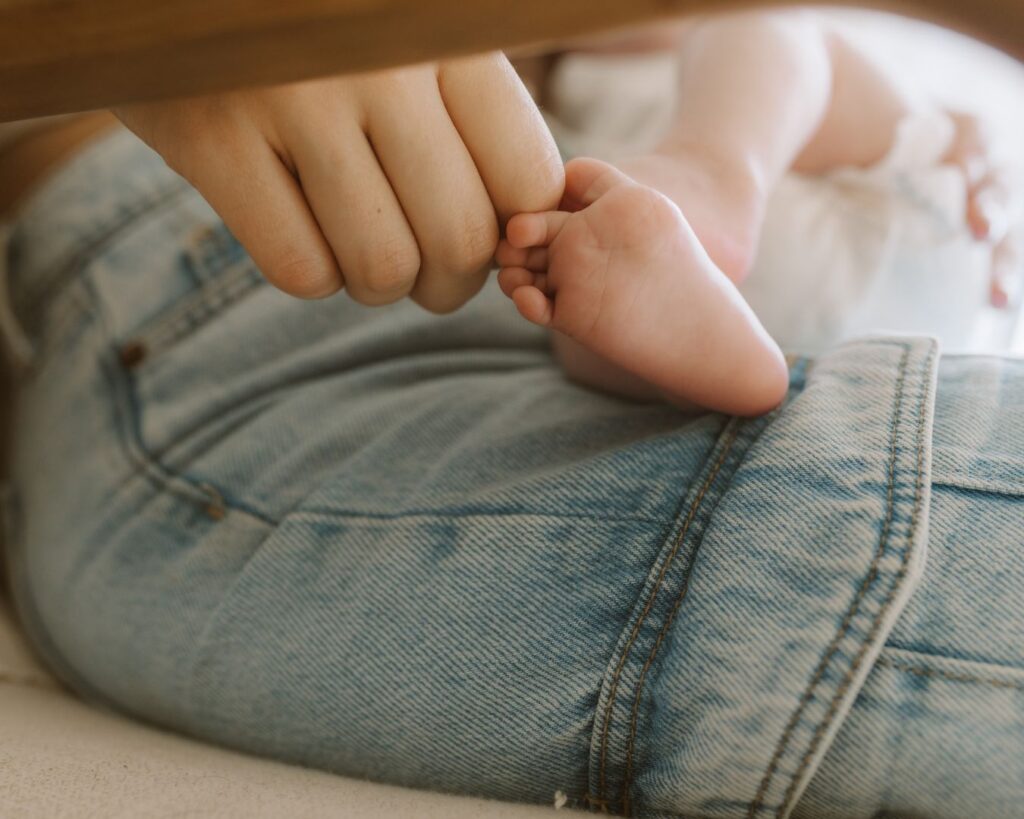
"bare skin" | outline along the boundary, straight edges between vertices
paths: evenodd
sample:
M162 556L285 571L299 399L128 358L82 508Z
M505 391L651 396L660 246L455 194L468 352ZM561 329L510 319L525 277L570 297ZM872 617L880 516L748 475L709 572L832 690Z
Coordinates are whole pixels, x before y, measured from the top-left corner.
M431 63L187 99L127 106L116 111L125 124L158 152L208 200L272 284L297 297L320 298L344 289L359 303L378 306L408 297L434 313L455 310L475 294L485 283L501 229L512 213L556 207L564 187L562 164L553 140L527 90L504 55L498 52Z
M656 152L619 163L623 176L600 197L574 202L571 184L562 210L583 212L577 220L551 221L559 230L538 239L512 226L497 261L533 276L560 267L535 290L545 300L554 281L566 284L549 317L527 290L515 300L530 320L574 331L555 335L556 351L570 375L588 384L638 397L659 397L747 414L761 411L782 397L777 351L737 296L721 280L742 281L755 254L766 197L786 170L817 174L839 166L869 165L883 156L908 105L886 76L808 13L779 12L690 20L679 26L589 44L590 50L641 50L679 45L683 84L676 125ZM561 190L561 171L552 171L552 145L500 58L485 57L333 80L133 108L121 114L212 200L274 282L297 295L318 296L344 286L357 299L373 305L409 296L437 312L454 308L479 288L484 247L498 240L491 228L465 231L466 225L502 222L513 212L552 209ZM977 239L993 242L993 303L1005 302L1004 283L1018 264L1016 248L998 229L1008 189L987 167L984 135L970 117L958 117L958 137L946 160L962 167L970 186L966 219ZM397 93L412 86L435 89L444 107L428 129L453 157L469 149L472 161L456 166L412 161L402 146L422 147L422 140L394 140L395 152L383 166L353 164L342 150L371 137L367 116L386 121ZM617 243L615 286L630 280L639 294L620 293L628 303L639 304L660 281L664 298L647 296L653 318L620 309L605 311L622 340L582 331L572 317L590 310L573 276L583 275L558 262L588 249ZM0 155L0 188L13 200L111 121L108 115L87 115L28 138ZM678 316L714 310L750 348L721 358L735 346L724 342L709 359L718 363L718 375L680 384L680 351L660 351L665 365L656 365L654 345L641 342L659 321L666 340L679 335ZM689 269L670 280L665 248L670 248ZM731 372L737 383L714 396L705 387ZM235 181L260 177L267 177L258 197ZM334 153L347 159L331 166L345 178L315 170ZM455 211L428 206L446 186ZM398 194L402 209L366 207ZM463 104L495 92L497 107ZM347 120L355 129L324 128L330 111L333 124ZM636 210L653 215L646 226L629 217ZM584 164L572 172L576 178L595 172ZM719 338L715 327L695 339ZM435 184L439 167L449 182ZM488 241L465 242L469 233Z
M721 279L741 283L754 261L768 197L786 171L817 174L841 167L869 167L890 151L899 122L911 111L911 104L887 75L810 12L792 11L729 15L697 22L682 32L680 43L681 80L676 124L654 153L621 161L616 175L589 162L567 168L567 193L560 212L515 217L497 256L502 286L525 318L555 330L554 347L568 375L587 385L644 399L660 396L679 403L747 415L766 411L782 401L787 387L780 354L733 288L722 288ZM982 148L969 118L959 118L957 140L947 161L965 164ZM988 236L993 222L982 214L975 184L965 219L979 239ZM994 254L993 301L998 304L1007 255ZM580 199L574 177L588 179L596 174L606 181ZM679 208L674 213L658 203L661 194ZM989 178L988 196L1000 192Z
M656 388L667 400L749 417L767 412L780 402L788 383L786 363L780 351L731 282L712 261L674 203L651 187L640 185L615 168L598 160L580 159L567 164L567 193L579 210L516 215L509 223L507 240L499 251L499 261L519 257L523 266L506 265L499 275L500 285L526 319L557 332Z

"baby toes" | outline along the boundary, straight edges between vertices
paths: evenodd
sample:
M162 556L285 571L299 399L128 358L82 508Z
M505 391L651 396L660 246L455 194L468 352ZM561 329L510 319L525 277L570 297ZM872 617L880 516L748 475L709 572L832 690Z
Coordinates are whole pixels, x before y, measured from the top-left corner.
M535 324L546 327L550 325L552 320L554 307L553 300L540 289L531 285L525 285L516 288L512 294L512 299L520 314L527 320Z
M547 271L549 255L548 248L544 247L534 247L526 250L525 256L522 262L518 265L536 273L543 273Z
M522 248L516 247L511 244L505 239L501 239L498 244L495 254L495 262L499 268L507 268L512 267L525 266L525 262L530 251L530 248Z
M548 247L561 230L572 214L559 211L551 211L540 213L523 213L513 216L509 221L506 228L506 234L508 243L517 248Z
M499 242L495 256L495 260L499 268L521 267L534 272L545 272L548 264L548 250L544 247L534 247L520 248L514 247L505 240Z
M498 283L501 290L507 297L512 298L514 292L517 288L525 286L533 286L537 275L533 272L522 267L506 267L500 270L498 276Z
M505 295L512 299L521 315L531 322L545 326L550 324L553 313L553 302L547 293L547 275L542 273L538 274L521 267L511 267L500 270L498 277L499 286Z

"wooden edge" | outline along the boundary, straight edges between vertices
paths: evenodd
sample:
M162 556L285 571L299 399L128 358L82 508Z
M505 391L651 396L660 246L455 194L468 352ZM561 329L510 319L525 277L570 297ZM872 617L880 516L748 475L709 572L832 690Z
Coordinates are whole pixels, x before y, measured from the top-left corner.
M523 46L674 15L774 4L769 0L549 0L329 0L174 0L163 5L123 0L0 0L0 121L99 108L138 101L199 94L347 72L368 70L494 49ZM1018 0L920 0L886 5L869 0L863 3L948 25L990 43L1018 57L1024 55L1024 3Z

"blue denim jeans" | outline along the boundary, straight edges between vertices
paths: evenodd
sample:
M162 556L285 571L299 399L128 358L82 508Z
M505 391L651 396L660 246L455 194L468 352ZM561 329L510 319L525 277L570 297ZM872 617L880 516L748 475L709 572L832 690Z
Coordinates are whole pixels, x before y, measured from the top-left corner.
M45 660L83 697L151 722L231 747L354 776L503 799L548 802L561 790L573 805L644 817L1024 817L1024 361L940 356L930 339L868 337L794 364L788 402L766 418L743 420L621 400L569 384L552 360L543 333L524 322L493 287L451 317L431 316L410 303L366 310L343 296L312 304L272 290L203 200L130 136L118 133L80 155L37 194L14 227L7 254L13 308L35 354L19 385L7 555L11 586L25 627Z

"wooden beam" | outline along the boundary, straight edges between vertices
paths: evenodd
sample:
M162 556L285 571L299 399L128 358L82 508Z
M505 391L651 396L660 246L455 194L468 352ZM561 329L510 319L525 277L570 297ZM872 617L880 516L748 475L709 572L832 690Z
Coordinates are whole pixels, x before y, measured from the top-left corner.
M473 52L531 44L683 13L770 4L767 0L503 0L0 0L0 121L104 107L141 100L208 93L238 87L296 80L315 76L384 67ZM956 27L1019 56L1024 55L1024 2L1020 0L908 0L892 9Z

